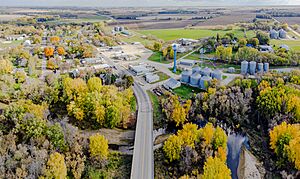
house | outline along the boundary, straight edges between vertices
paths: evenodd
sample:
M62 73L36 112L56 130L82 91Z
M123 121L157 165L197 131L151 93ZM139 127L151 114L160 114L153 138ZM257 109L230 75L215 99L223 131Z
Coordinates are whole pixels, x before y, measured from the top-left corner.
M172 90L181 86L181 83L173 78L170 78L167 82L163 84L163 88L164 87L169 90L171 89Z
M104 61L100 58L84 58L86 59L81 59L80 62L84 65L89 65L102 63Z
M290 50L289 46L288 46L284 44L279 46L281 47L279 48L286 49L284 50L288 51Z
M273 53L274 51L272 47L268 45L260 45L259 48L260 52Z
M159 77L157 74L152 74L151 72L149 75L148 73L145 77L146 81L149 83L153 83L159 81L160 78Z
M186 46L190 46L194 44L200 42L198 40L190 39L183 38L179 39L180 46L181 45Z

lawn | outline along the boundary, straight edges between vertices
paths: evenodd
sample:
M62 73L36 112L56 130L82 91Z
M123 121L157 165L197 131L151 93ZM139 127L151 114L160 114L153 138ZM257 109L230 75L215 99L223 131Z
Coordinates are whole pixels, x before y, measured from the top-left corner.
M16 41L11 41L11 43L4 43L0 42L0 48L13 47L15 47L22 44L23 42L23 40L18 40Z
M213 36L216 36L217 33L222 36L226 34L227 33L234 33L236 37L241 38L239 37L244 37L244 35L243 31L238 29L230 30L222 30L204 29L159 29L155 30L145 30L137 31L140 33L145 35L149 35L150 34L156 36L156 37L165 41L169 41L174 40L181 38L189 38L196 39ZM254 31L248 31L247 33L248 37L254 37L255 35Z
M173 72L173 68L169 68L169 70L173 73L177 75L179 75L183 72L181 71L183 70L177 69L176 73Z
M279 46L284 44L289 46L291 49L295 50L300 51L300 40L271 40L271 44L274 45L278 46L279 48Z
M170 78L168 75L162 72L158 72L156 73L159 77L159 81L152 83L150 84L154 84L159 82L164 81Z
M153 93L154 92L148 91L147 92L151 100L153 109L153 120L154 128L157 129L155 128L160 128L163 124L163 119L164 119L162 110L159 100L158 96Z
M175 89L172 91L183 99L191 99L195 93L199 93L205 91L195 87L193 87L183 84L182 83L181 87Z
M172 62L173 61L169 61L165 59L162 55L162 52L156 52L158 51L154 52L153 53L148 59L148 60L161 63L168 64Z

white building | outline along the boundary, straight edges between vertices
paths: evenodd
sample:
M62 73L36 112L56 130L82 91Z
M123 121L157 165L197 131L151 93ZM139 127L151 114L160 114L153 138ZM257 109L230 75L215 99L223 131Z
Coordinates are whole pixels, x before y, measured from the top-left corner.
M129 65L129 70L130 70L137 76L143 75L147 73L151 72L151 69L150 69L143 65L136 65L138 66Z
M147 74L145 77L146 81L149 83L153 83L159 81L160 78L159 77L157 74Z

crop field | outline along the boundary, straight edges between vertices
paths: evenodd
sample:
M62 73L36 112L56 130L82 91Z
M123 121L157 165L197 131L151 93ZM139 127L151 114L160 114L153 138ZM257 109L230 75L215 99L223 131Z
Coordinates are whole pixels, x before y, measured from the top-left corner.
M181 38L189 38L196 39L208 37L212 36L216 36L216 34L223 35L225 35L227 33L234 33L236 37L240 37L239 38L244 36L244 32L238 29L232 30L222 30L202 29L161 29L159 30L145 30L137 31L140 33L145 35L149 35L150 34L156 37L165 41L170 41L175 40ZM255 34L254 31L248 31L247 34L248 37L252 37L256 35Z
M274 45L279 46L284 44L289 46L291 49L295 50L300 51L300 40L271 40L271 44Z

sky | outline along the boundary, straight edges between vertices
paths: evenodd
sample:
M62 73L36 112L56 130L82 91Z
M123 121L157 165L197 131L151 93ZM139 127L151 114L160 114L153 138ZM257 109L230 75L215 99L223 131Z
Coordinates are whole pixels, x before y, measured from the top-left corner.
M98 7L129 7L164 6L242 6L247 5L251 6L262 5L300 5L300 0L0 0L0 6L75 6Z

